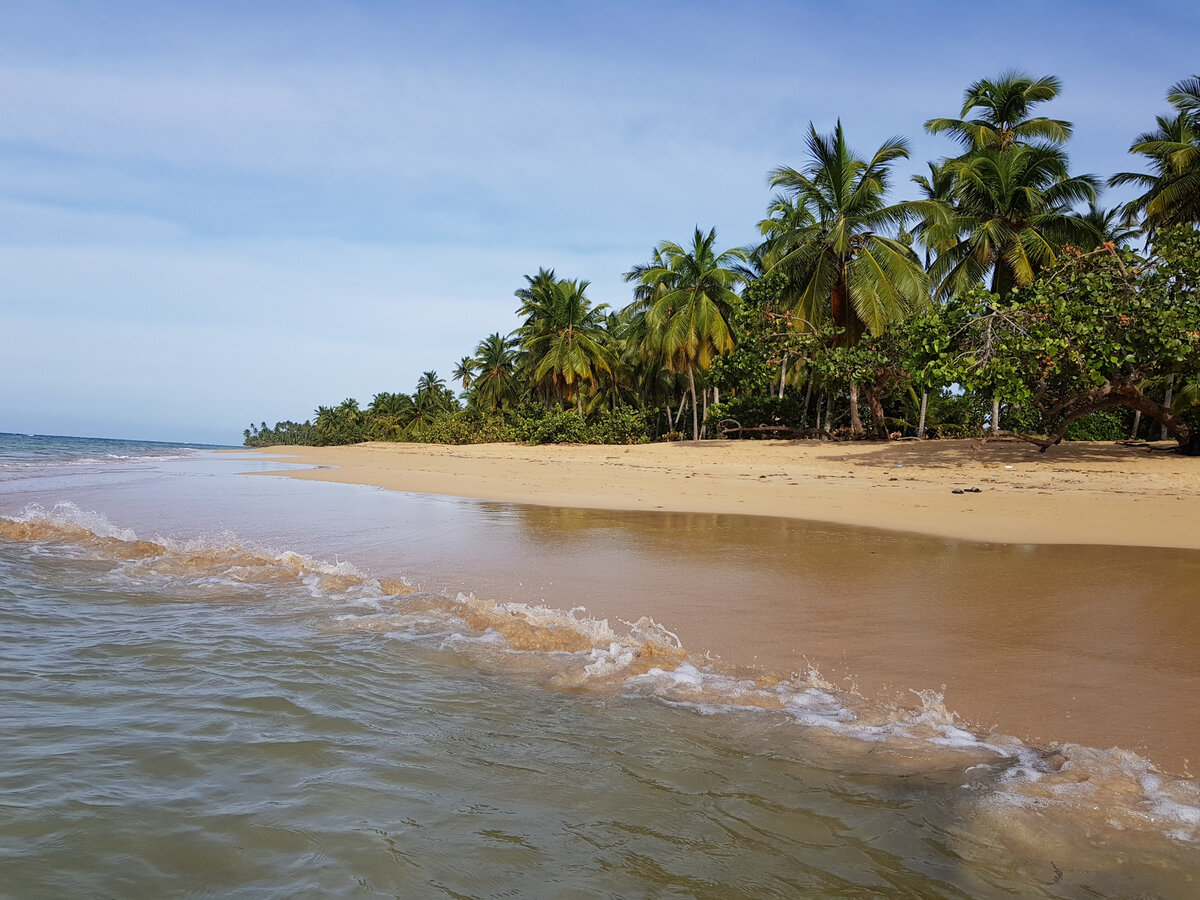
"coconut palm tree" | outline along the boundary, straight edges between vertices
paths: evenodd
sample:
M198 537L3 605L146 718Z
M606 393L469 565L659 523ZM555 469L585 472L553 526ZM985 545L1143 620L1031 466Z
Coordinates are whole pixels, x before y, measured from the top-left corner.
M518 339L512 335L504 336L497 332L490 335L477 345L471 366L475 376L470 393L470 400L477 407L493 412L510 407L519 393L519 382L516 371Z
M518 313L527 317L517 333L527 357L527 371L532 383L541 387L544 396L575 404L581 415L583 408L581 388L595 385L600 373L612 373L614 358L604 327L606 304L594 305L586 295L587 282L555 278L553 271L541 270L536 277L525 276L530 286L515 293L523 301Z
M733 306L741 302L733 289L743 278L734 266L747 260L746 252L735 248L718 253L715 248L716 232L713 228L706 235L696 226L690 246L686 247L666 240L657 247L650 266L636 267L625 275L626 280L635 282L635 302L643 304L644 316L642 320L651 350L672 372L687 372L693 418L693 440L700 440L700 425L695 380L696 369L706 370L716 355L733 348L734 340L729 321Z
M469 389L475 375L475 360L471 357L463 356L456 365L451 377L460 383L465 391Z
M982 79L966 88L960 118L934 118L925 122L925 129L932 134L946 133L960 141L966 151L981 149L1003 150L1036 140L1054 145L1065 143L1072 134L1072 124L1062 120L1028 116L1033 105L1054 99L1062 89L1058 77L1048 75L1036 78L1015 70L1009 70L994 80ZM983 113L972 120L965 118L974 109Z
M811 124L807 141L809 160L803 171L784 166L771 172L771 184L783 192L774 200L770 217L759 224L765 239L762 257L768 272L780 269L788 275L789 286L785 296L791 303L792 313L814 330L829 322L839 330L839 342L849 347L867 331L878 335L888 324L929 303L929 277L909 245L880 232L899 230L907 219L925 217L937 222L946 217L943 209L930 201L886 202L891 167L896 160L908 158L907 144L897 137L883 143L867 161L849 149L840 120L831 135L819 135ZM851 382L851 427L857 434L863 431L857 408L857 384Z
M1090 227L1094 234L1088 236L1089 240L1079 246L1083 250L1093 250L1106 243L1116 246L1127 245L1140 235L1140 230L1132 226L1125 207L1119 206L1108 208L1100 207L1094 200L1089 203L1089 209L1080 216Z
M1157 129L1138 136L1128 152L1147 157L1151 171L1147 173L1119 173L1109 180L1111 185L1133 184L1144 189L1144 193L1129 203L1126 208L1131 217L1143 217L1146 229L1152 233L1159 228L1174 225L1200 223L1200 76L1195 76L1172 86L1167 98L1178 111L1173 118L1157 116Z
M415 398L430 397L440 397L446 387L445 381L434 371L427 371L422 373L417 383L415 394Z
M1003 295L1030 284L1039 271L1054 264L1063 245L1085 246L1097 239L1095 228L1073 210L1077 203L1095 201L1099 181L1092 175L1070 176L1065 155L1059 148L1043 144L1010 146L1006 149L982 149L946 162L955 180L953 217L929 229L929 240L942 248L930 272L938 284L938 296L950 296L980 284L990 270L992 292Z

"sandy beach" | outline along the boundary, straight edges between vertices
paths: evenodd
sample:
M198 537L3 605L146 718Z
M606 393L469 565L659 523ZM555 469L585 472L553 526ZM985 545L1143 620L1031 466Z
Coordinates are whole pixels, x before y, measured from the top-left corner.
M1088 544L1200 549L1200 459L1106 443L1074 443L1052 448L1044 455L1022 442L938 441L882 444L766 441L758 442L711 441L629 446L528 446L509 444L454 446L373 443L339 447L278 447L266 452L282 461L323 467L288 471L289 477L380 486L386 489L575 508L730 513L803 519L981 541L1023 544Z

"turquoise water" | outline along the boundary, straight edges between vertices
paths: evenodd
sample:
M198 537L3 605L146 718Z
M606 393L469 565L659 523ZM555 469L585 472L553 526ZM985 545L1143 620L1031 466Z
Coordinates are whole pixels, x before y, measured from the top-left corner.
M565 601L575 589L550 584L544 557L590 550L609 570L624 555L635 573L664 551L611 518L596 518L582 545L558 528L521 526L523 513L500 505L240 475L269 465L204 451L133 444L109 454L52 439L15 448L0 442L0 773L0 896L285 896L406 897L1189 896L1200 867L1200 798L1190 781L1166 776L1125 751L1040 747L964 729L929 691L908 711L873 704L811 675L761 683L686 653L664 623L597 621ZM473 579L490 588L460 595Z

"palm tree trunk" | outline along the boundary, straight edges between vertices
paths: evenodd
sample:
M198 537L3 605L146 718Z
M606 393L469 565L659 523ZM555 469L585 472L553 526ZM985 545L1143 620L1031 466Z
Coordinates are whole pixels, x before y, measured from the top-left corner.
M858 408L858 385L856 381L852 380L849 384L850 401L850 425L852 434L859 435L864 432Z
M1172 407L1173 395L1174 376L1173 374L1168 377L1164 400L1164 406L1168 408ZM1160 440L1168 440L1170 437L1167 427L1161 425Z
M693 441L699 441L699 413L698 409L693 367L689 365L688 369L689 383L692 407L693 427Z
M832 389L826 390L825 399L826 406L825 409L825 420L824 427L827 432L832 432L832 406L833 398Z
M923 390L921 399L919 417L918 427L916 436L923 439L925 435L928 391Z
M784 395L788 356L789 355L785 352L782 360L780 374L780 379L778 393L778 398L782 399Z
M994 435L998 433L1000 429L1000 402L998 398L994 398L992 406L991 423L991 430Z
M686 391L681 397L681 401L679 405L678 410L672 422L672 428L674 431L678 431L678 426L682 416L683 411L685 407L687 399Z
M819 394L818 396L815 414L815 427L820 428L821 426L821 422L822 406L824 398L824 394Z
M1140 425L1142 414L1141 410L1136 410L1135 413L1133 425L1130 436L1130 440L1136 440Z
M806 391L802 417L801 422L801 428L808 428L808 418L813 386L813 380L810 374ZM818 411L817 419L819 423L819 406Z

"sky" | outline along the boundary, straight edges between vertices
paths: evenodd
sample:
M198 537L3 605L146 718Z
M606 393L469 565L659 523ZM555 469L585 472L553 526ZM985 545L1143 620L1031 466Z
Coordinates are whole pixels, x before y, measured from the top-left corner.
M895 170L892 198L911 197L908 178L956 149L949 139L923 133L927 118L959 115L966 85L1011 69L1060 77L1064 91L1038 112L1074 122L1071 169L1103 176L1139 168L1127 147L1165 111L1168 86L1199 71L1200 2L913 3L903 2L456 2L15 2L0 0L0 431L238 444L249 422L308 419L315 409L353 396L365 406L377 391L412 391L423 370L446 376L487 334L517 327L515 291L542 267L589 282L591 300L620 308L632 298L621 276L665 239L685 244L695 227L717 228L719 249L753 243L771 195L767 174L777 166L803 167L808 124L826 133L841 119L851 146L865 156L895 134L908 139L912 158Z

